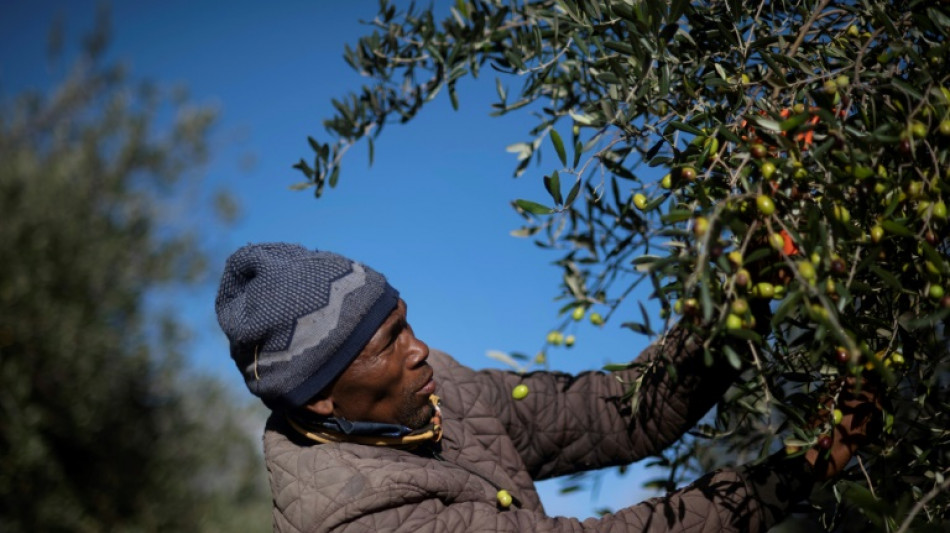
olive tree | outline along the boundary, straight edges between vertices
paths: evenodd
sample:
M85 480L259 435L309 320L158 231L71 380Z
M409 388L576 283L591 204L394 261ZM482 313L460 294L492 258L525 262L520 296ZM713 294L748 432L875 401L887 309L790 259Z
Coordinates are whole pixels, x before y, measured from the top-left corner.
M827 446L844 380L853 376L880 385L883 410L874 417L881 430L844 475L813 493L814 515L827 529L945 529L950 509L950 455L947 321L950 314L947 207L950 177L950 3L915 0L640 1L630 0L457 1L449 9L399 9L383 0L367 34L345 52L347 62L371 81L334 103L336 114L323 122L329 141L309 140L313 153L296 164L317 196L339 179L342 155L357 141L374 142L388 122L408 122L441 92L457 107L459 79L487 74L496 78L493 114L523 113L526 123L524 141L506 148L516 156L515 175L525 175L543 150L557 157L539 171L537 197L512 201L526 223L518 232L553 250L563 271L563 315L616 323L645 335L662 335L676 322L688 323L719 349L708 349L706 359L724 358L747 373L717 409L716 417L662 458L674 483L707 452L764 454L784 445L792 454L811 446ZM638 283L648 283L663 320L650 320L649 313L624 313L621 305ZM769 324L755 324L749 306L769 305Z
M26 91L0 101L0 254L3 258L0 297L0 528L4 532L50 531L214 531L267 528L270 511L258 440L246 426L247 409L239 406L220 382L184 371L187 330L178 315L156 308L151 297L159 291L194 285L201 280L207 260L194 227L176 215L198 183L215 114L212 110L191 104L154 84L135 82L122 67L103 60L108 34L100 24L67 72L57 69L60 80L45 91Z

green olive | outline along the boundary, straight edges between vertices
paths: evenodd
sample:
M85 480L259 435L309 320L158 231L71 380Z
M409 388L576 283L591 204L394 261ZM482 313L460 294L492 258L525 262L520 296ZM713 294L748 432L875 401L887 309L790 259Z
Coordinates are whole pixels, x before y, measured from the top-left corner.
M584 316L586 312L584 306L576 306L572 312L572 316L573 320L577 321L581 320Z
M512 393L512 397L516 400L521 400L525 398L529 393L529 389L527 385L523 384L519 384L513 388Z
M809 281L813 281L816 279L817 273L815 268L813 264L809 261L799 261L797 264L799 274L807 280Z
M947 208L945 203L943 200L939 200L933 204L932 215L937 218L942 219L947 219Z
M641 210L645 210L648 204L648 200L646 196L641 193L636 193L633 198L633 202L637 209Z
M743 298L738 298L732 302L730 307L733 314L741 316L744 315L749 311L749 305L747 301Z
M934 300L938 300L942 299L945 293L944 289L941 285L937 284L932 284L929 289L929 294L930 298Z
M872 242L877 243L881 241L885 235L885 231L882 226L878 225L874 225L870 231L870 235Z
M847 224L851 219L851 215L849 210L843 206L837 204L833 206L833 212L835 219L844 224Z
M742 265L744 259L742 253L737 250L733 250L727 254L727 258L729 262L738 267Z
M743 321L741 317L735 314L731 313L727 316L725 325L726 329L731 330L735 330L742 329L743 325Z
M759 195L756 199L756 205L760 213L766 216L770 216L775 212L776 208L774 203L772 199L765 195Z
M775 288L774 285L768 282L759 282L753 287L752 291L752 295L758 298L769 299L773 297L775 292Z
M783 236L779 233L771 233L768 237L768 241L771 247L777 250L783 250L785 241Z
M511 506L513 502L513 498L511 494L506 490L502 489L497 492L496 496L499 506L503 508L507 508Z
M708 219L704 217L700 216L694 220L694 225L693 230L696 237L703 237L706 233L708 231L709 225Z

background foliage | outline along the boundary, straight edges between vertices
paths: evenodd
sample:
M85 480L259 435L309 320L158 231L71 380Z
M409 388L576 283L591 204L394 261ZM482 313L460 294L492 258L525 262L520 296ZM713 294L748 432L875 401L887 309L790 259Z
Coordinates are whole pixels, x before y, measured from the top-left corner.
M442 91L458 106L458 80L488 72L496 76L494 114L522 113L532 121L524 141L507 147L516 157L515 174L521 177L545 150L557 159L545 165L537 197L512 202L526 223L517 233L553 250L563 271L563 321L582 318L621 325L641 334L663 335L680 313L712 343L723 337L744 348L707 351L747 369L746 378L721 402L716 417L659 459L671 475L658 486L690 478L726 452L743 461L784 445L793 450L818 444L828 432L843 378L861 374L885 387L880 435L838 480L816 490L810 516L828 530L944 530L950 520L948 423L948 249L945 198L950 191L950 6L946 1L671 1L663 2L543 0L515 2L458 0L443 16L430 9L400 11L383 0L370 33L345 52L348 63L372 81L334 104L338 114L323 122L331 141L310 140L314 155L296 164L317 196L338 181L342 156L359 139L372 144L388 122L407 122ZM663 322L653 321L644 307L632 315L620 305L638 283L649 283ZM772 323L755 325L748 308L758 302L771 302ZM555 332L547 338L552 345L566 340Z
M0 248L4 268L0 289L0 531L193 531L266 530L269 526L269 500L261 466L259 439L245 423L248 408L236 402L219 382L183 371L187 330L173 314L148 303L154 290L198 283L206 267L196 231L184 214L190 209L215 112L189 104L183 93L131 80L122 67L102 60L108 42L107 19L103 17L58 85L46 94L29 92L4 101L0 113ZM54 52L53 65L63 57Z

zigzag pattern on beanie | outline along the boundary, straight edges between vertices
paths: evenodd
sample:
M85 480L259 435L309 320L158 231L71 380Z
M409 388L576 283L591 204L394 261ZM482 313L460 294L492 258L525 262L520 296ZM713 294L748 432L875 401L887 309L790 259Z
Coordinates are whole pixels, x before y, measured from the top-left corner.
M286 409L303 405L339 375L359 353L398 302L398 292L390 286L382 275L366 266L337 254L306 249L302 246L282 243L264 243L245 246L234 253L227 261L216 300L218 321L229 340L231 355L242 374L249 389L273 409Z

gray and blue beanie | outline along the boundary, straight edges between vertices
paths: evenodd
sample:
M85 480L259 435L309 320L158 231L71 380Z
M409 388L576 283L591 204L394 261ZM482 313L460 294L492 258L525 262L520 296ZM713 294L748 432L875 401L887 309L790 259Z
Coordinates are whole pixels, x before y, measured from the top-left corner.
M398 293L381 274L362 264L333 253L309 250L299 245L278 243L244 245L227 259L215 303L219 324L229 340L231 356L244 376L248 388L273 410L286 410L304 405L338 376L353 361L398 303Z

